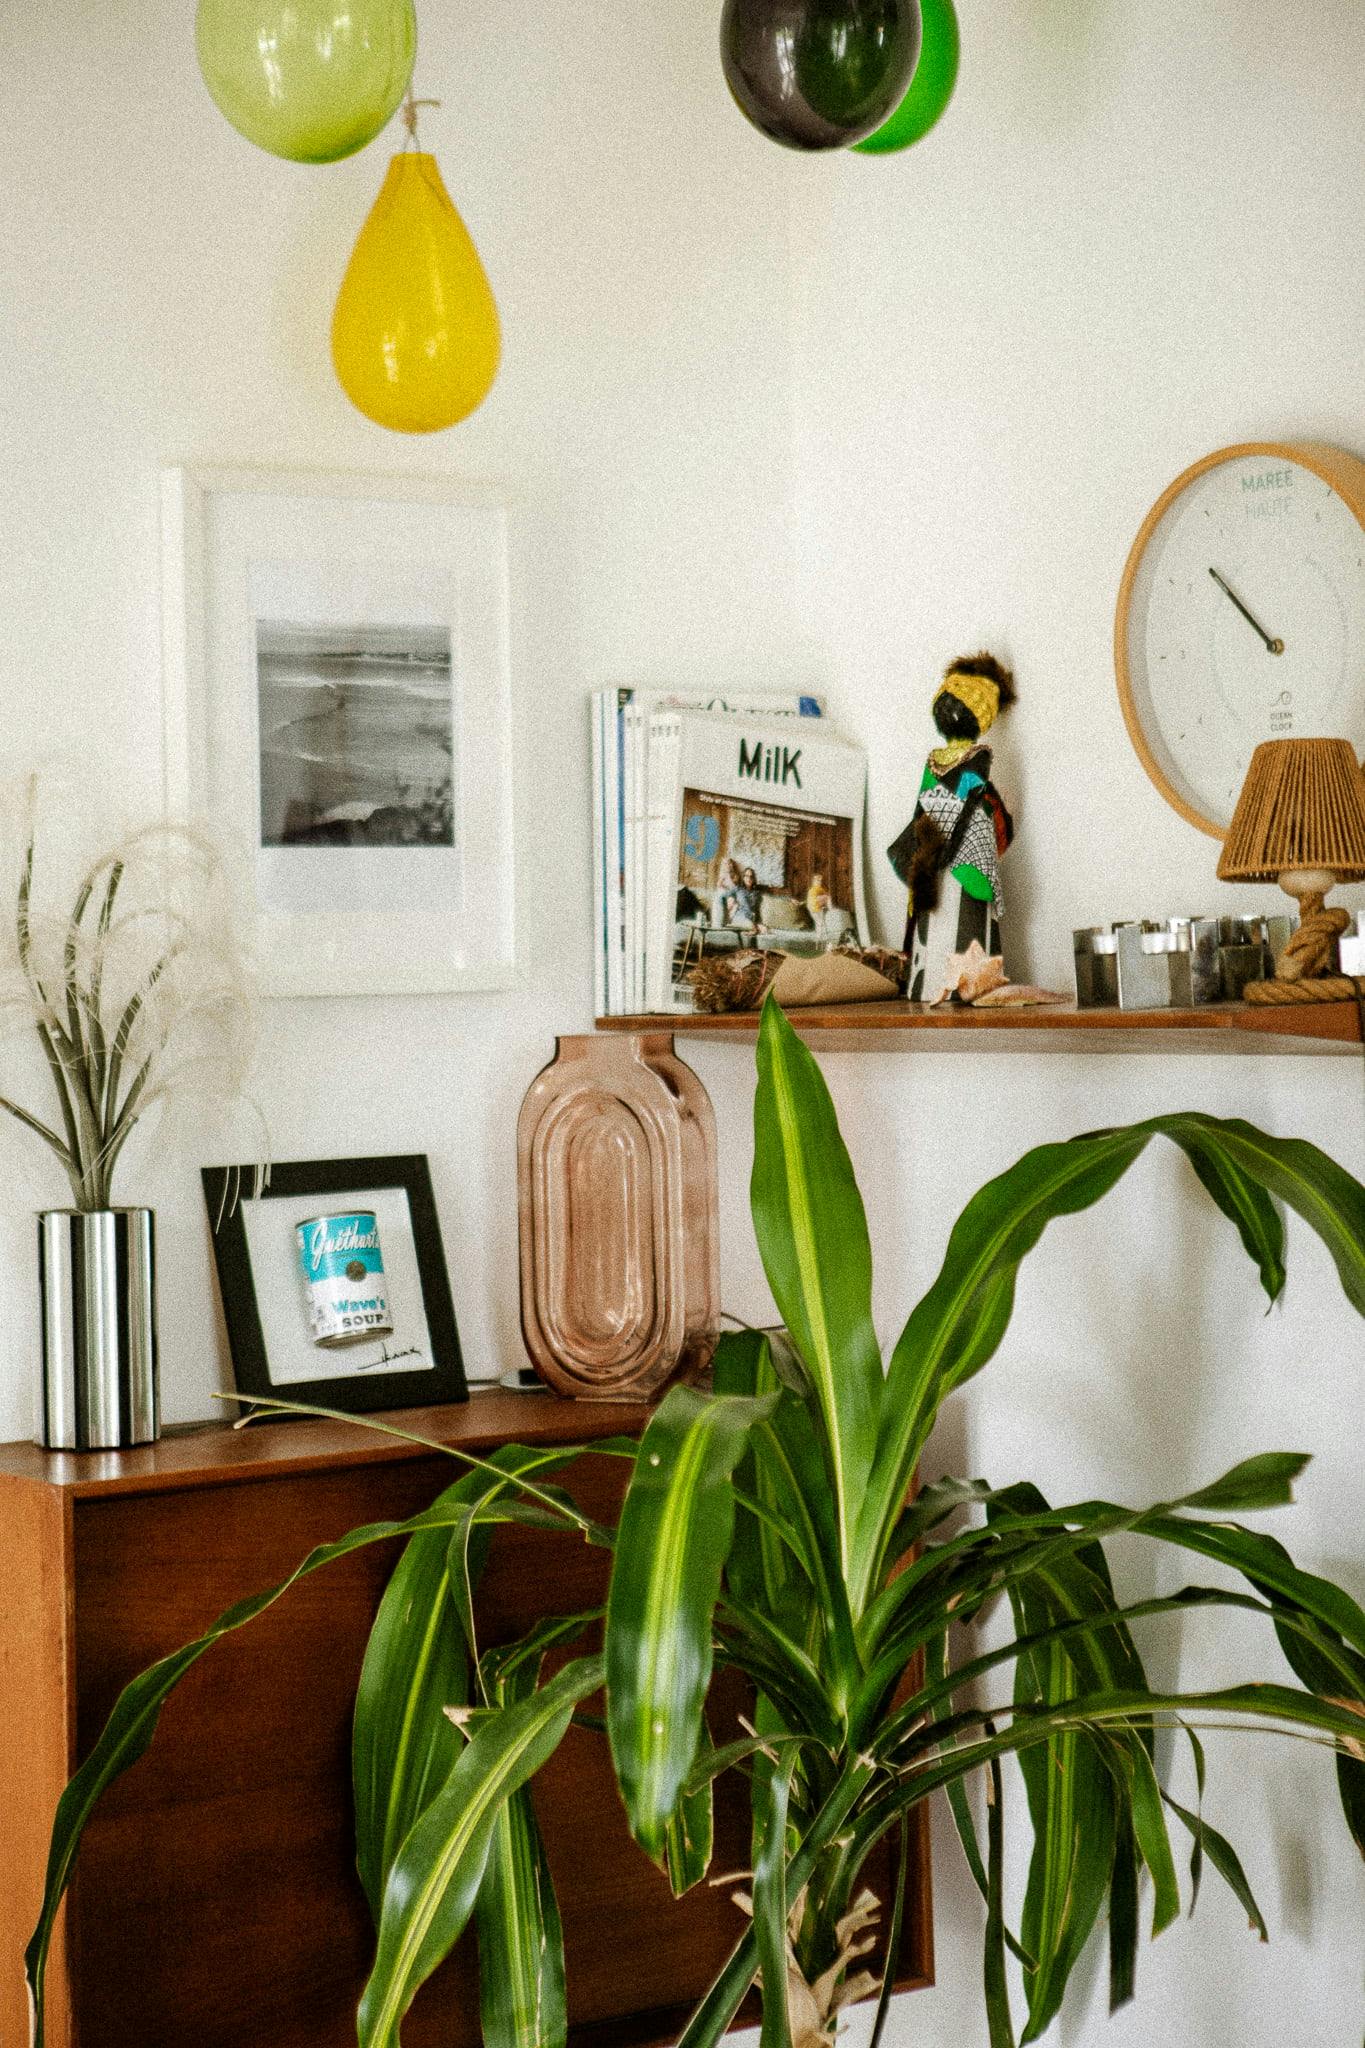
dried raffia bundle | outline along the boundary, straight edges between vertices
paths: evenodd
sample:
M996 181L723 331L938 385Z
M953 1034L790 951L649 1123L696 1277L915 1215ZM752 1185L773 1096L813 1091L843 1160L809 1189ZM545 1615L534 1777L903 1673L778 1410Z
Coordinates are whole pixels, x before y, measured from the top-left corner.
M738 952L704 960L688 977L696 1009L706 1015L759 1010L769 990L784 1008L859 1001L888 1000L903 990L909 967L908 957L881 947L842 946L811 956L790 955L777 950Z
M860 946L846 942L835 949L840 957L852 957L893 984L897 992L903 995L908 984L911 964L909 954L878 945Z
M244 1108L259 1128L260 1118L244 1094L255 1042L255 989L220 857L207 833L163 823L125 832L91 859L88 852L89 799L54 778L32 776L0 796L0 1020L12 1042L0 1107L49 1146L66 1172L77 1211L109 1209L115 1170L132 1133L171 1112L207 1114L216 1121ZM44 1102L40 1066L30 1077L21 1048L26 1042L39 1048L48 1078Z
M760 1009L766 991L775 978L785 956L777 952L746 951L704 959L688 978L696 1009L706 1015Z

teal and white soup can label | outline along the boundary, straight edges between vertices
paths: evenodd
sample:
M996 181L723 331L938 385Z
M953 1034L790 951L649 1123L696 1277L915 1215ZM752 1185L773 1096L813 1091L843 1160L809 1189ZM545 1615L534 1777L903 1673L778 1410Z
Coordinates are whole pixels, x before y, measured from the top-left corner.
M339 1346L392 1331L378 1226L374 1211L356 1211L310 1219L295 1226L312 1338L318 1345Z

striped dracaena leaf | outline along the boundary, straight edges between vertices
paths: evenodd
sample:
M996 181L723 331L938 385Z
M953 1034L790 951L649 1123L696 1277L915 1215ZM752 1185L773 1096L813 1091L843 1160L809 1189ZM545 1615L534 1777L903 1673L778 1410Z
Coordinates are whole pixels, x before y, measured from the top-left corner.
M1122 1746L1124 1768L1130 1775L1130 1810L1137 1846L1154 1882L1152 1934L1154 1938L1178 1917L1180 1906L1179 1889L1162 1807L1162 1794L1148 1750L1136 1739Z
M457 1760L463 1743L443 1709L468 1700L469 1664L462 1633L450 1593L446 1567L449 1532L439 1528L411 1537L387 1586L368 1641L353 1717L352 1770L358 1873L377 1924L387 1871L400 1843ZM452 1505L468 1482L461 1481L441 1498Z
M450 1593L469 1652L477 1657L477 1632L474 1611L474 1589L480 1576L491 1529L501 1522L514 1523L530 1519L532 1527L562 1526L563 1514L579 1512L562 1490L545 1484L546 1476L573 1461L578 1451L506 1445L493 1452L480 1469L470 1473L451 1490L459 1509L448 1544L446 1567ZM534 1491L524 1498L528 1482Z
M986 1886L987 1920L983 1950L983 1985L990 2048L1015 2048L1005 1957L1007 1947L1004 1898L1004 1785L998 1762L993 1758L988 1765L987 1818L988 1832L987 1882Z
M886 1545L900 1515L918 1455L945 1393L981 1368L996 1350L1010 1319L1017 1266L1055 1217L1090 1206L1113 1186L1144 1148L1146 1137L1124 1132L1037 1148L978 1192L955 1223L939 1276L912 1313L891 1357L876 1466L859 1517L858 1558L865 1584L854 1592L871 1590Z
M790 1755L771 1759L760 1755L754 1771L754 1829L753 1918L762 1991L762 2024L759 2048L793 2048L788 1998L788 1956L787 1819L791 1778L796 1759Z
M710 1868L714 1836L713 1775L704 1775L699 1783L684 1785L675 1811L666 1828L664 1864L674 1896L678 1898L705 1878Z
M1204 1819L1202 1813L1191 1811L1163 1792L1164 1802L1191 1834L1193 1844L1191 1862L1191 1884L1192 1894L1197 1888L1199 1870L1205 1859L1224 1880L1246 1913L1249 1926L1263 1943L1269 1940L1268 1928L1240 1861L1230 1842Z
M1336 1746L1349 1748L1358 1738L1359 1718L1355 1710L1292 1688L1255 1682L1201 1693L1169 1693L1110 1690L1033 1705L1018 1700L1012 1724L997 1731L988 1715L959 1716L986 1730L982 1737L953 1727L950 1742L874 1790L853 1832L852 1854L860 1862L906 1811L938 1790L990 1767L992 1760L1011 1753L1020 1756L1054 1744L1058 1736L1070 1730L1126 1742L1132 1754L1154 1728L1188 1716L1262 1720L1286 1730L1308 1730ZM1120 1998L1132 1995L1131 1963L1135 1945L1135 1899L1130 1897L1123 1911L1126 1951L1118 1960L1117 1987ZM1129 1834L1125 1855L1126 1883L1133 1878L1138 1853ZM692 2042L686 2035L679 2048L715 2048L709 2033ZM1242 1897L1230 1859L1219 1869ZM1203 1846L1212 1861L1213 1846L1206 1834ZM1131 1806L1124 1801L1119 1812L1131 1816Z
M528 1786L521 1787L497 1810L487 1864L476 1898L474 1916L479 1952L480 2010L483 2048L566 2048L567 2002L562 1924L548 1862ZM534 1630L521 1651L497 1663L492 1652L484 1660L498 1705L504 1708L531 1696L538 1681L548 1637Z
M1028 1707L1017 1701L1011 1726L980 1739L968 1733L959 1742L957 1726L938 1753L902 1772L891 1788L870 1805L858 1841L864 1855L901 1813L947 1783L983 1768L993 1756L1022 1752L1053 1740L1058 1733L1074 1728L1141 1736L1190 1714L1266 1721L1284 1729L1308 1729L1326 1737L1328 1747L1346 1747L1359 1742L1360 1713L1298 1689L1260 1681L1211 1691L1180 1693L1106 1691ZM956 1716L956 1722L980 1724L989 1717L978 1714Z
M1276 1634L1291 1669L1306 1687L1327 1697L1347 1695L1365 1701L1365 1661L1348 1648L1336 1631L1324 1637L1320 1625L1305 1627L1309 1619L1294 1600L1273 1589L1268 1593L1276 1619ZM1338 1756L1337 1767L1339 1791L1345 1818L1358 1848L1365 1854L1365 1756L1357 1753ZM1290 1555L1273 1539L1262 1534L1261 1544L1268 1555L1278 1554L1283 1563L1294 1569Z
M1283 1284L1283 1238L1273 1201L1293 1207L1321 1237L1335 1263L1346 1296L1365 1315L1365 1188L1312 1144L1272 1136L1243 1121L1180 1113L1037 1148L978 1192L957 1220L940 1273L907 1322L891 1359L875 1468L859 1517L854 1598L855 1611L877 1578L893 1535L916 1459L945 1395L979 1370L993 1356L1009 1322L1018 1265L1053 1219L1093 1206L1122 1177L1154 1136L1163 1135L1185 1151L1206 1191L1236 1227L1272 1299Z
M1174 1501L1137 1509L1095 1499L1054 1509L1028 1484L995 1490L983 1482L940 1488L946 1502L958 1495L985 1503L990 1522L930 1546L886 1586L865 1613L862 1629L869 1665L867 1683L875 1689L897 1657L905 1658L952 1618L961 1620L993 1592L1032 1577L1040 1583L1048 1569L1070 1569L1066 1561L1074 1558L1100 1589L1109 1583L1100 1539L1131 1531L1168 1539L1167 1524L1176 1511L1202 1506L1241 1511L1284 1504L1292 1500L1292 1484L1309 1460L1302 1454L1275 1452L1244 1460L1212 1483ZM1185 1529L1208 1526L1191 1520L1178 1524Z
M825 1682L837 1712L844 1712L861 1672L842 1569L831 1493L820 1447L818 1419L807 1401L781 1386L766 1333L747 1331L722 1338L714 1361L713 1382L717 1392L777 1397L773 1411L750 1438L749 1446L736 1471L737 1507L734 1536L726 1571L726 1592L747 1615L759 1611L778 1626L795 1616L802 1624L816 1617L824 1645Z
M829 1094L816 1061L769 997L759 1033L751 1209L762 1261L779 1311L809 1377L811 1401L820 1418L833 1501L841 1577L850 1573L855 1515L874 1461L883 1395L882 1364L871 1315L871 1256L865 1213Z
M734 1474L738 1497L732 1544L726 1567L727 1586L738 1600L774 1610L794 1574L782 1512L784 1503L775 1497L770 1470L760 1467L751 1441ZM760 1330L746 1330L722 1334L712 1358L712 1385L717 1394L751 1398L780 1392L767 1335ZM808 1578L813 1566L804 1558Z
M903 1923L911 1865L912 1836L908 1822L902 1817L890 1922L888 1926L882 1979L868 2048L880 2048L890 2010L901 1952Z
M481 1572L492 1522L533 1514L550 1523L553 1512L517 1497L517 1480L538 1479L571 1461L574 1452L509 1445L495 1451L484 1468L467 1473L441 1494L437 1506L454 1514L455 1527L427 1530L411 1538L387 1587L367 1645L353 1721L352 1760L358 1871L376 1923L389 1867L398 1848L457 1760L463 1744L443 1709L470 1700L468 1645L473 1642L473 1592ZM542 1485L541 1498L553 1497Z
M470 1919L485 1874L499 1812L554 1751L567 1728L576 1704L602 1684L602 1659L595 1657L574 1660L546 1685L526 1699L481 1719L469 1744L442 1787L401 1846L387 1879L375 1960L358 2013L360 2048L392 2048L399 2042L401 2022L419 1986L442 1961Z
M733 1474L754 1425L770 1412L773 1400L706 1395L678 1386L667 1395L644 1434L621 1514L608 1600L605 1642L608 1734L617 1777L634 1837L657 1862L664 1854L667 1828L698 1747L703 1703L712 1668L712 1620L734 1526Z
M1020 1753L1034 1839L1020 1925L1020 1942L1036 1963L1024 1976L1030 2010L1024 2040L1036 2039L1056 2015L1071 1972L1100 1911L1108 1884L1115 1841L1115 1798L1110 1774L1094 1742L1085 1733L1069 1727L1045 1744ZM1052 1704L1077 1692L1074 1669L1065 1649L1056 1643L1021 1657L1016 1667L1016 1702ZM1030 1605L1030 1618L1040 1618L1047 1609Z
M1111 2014L1134 1997L1139 1939L1139 1883L1140 1861L1130 1819L1120 1808L1114 1860L1110 1879L1108 1918L1109 2005Z
M1365 1187L1326 1154L1307 1141L1276 1137L1241 1119L1218 1119L1194 1114L1153 1120L1154 1124L1189 1151L1191 1134L1201 1146L1220 1153L1224 1174L1237 1173L1295 1211L1315 1230L1333 1259L1344 1292L1359 1314L1365 1315Z
M480 2015L484 2048L564 2048L567 2036L567 2004L562 1926L549 1867L528 1788L523 1786L500 1809L495 1820L488 1861L475 1903L480 1979Z

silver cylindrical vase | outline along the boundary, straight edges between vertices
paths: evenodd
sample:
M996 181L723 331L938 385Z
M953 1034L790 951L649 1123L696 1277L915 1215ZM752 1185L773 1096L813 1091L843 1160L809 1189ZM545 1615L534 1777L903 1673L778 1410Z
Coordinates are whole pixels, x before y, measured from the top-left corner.
M39 1214L42 1368L40 1440L47 1448L84 1451L123 1448L155 1441L160 1428L155 1299L153 1211L137 1208L83 1212L60 1209Z

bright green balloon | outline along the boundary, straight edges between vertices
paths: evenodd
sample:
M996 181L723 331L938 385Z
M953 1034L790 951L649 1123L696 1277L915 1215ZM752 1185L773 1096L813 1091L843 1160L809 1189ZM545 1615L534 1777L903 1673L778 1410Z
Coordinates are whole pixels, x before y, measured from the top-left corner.
M951 0L921 0L922 36L920 56L910 86L895 112L879 129L853 147L864 153L888 153L902 149L921 139L936 124L952 96L958 72L960 46L959 27Z
M195 41L201 71L212 98L231 124L250 141L273 154L298 162L325 163L349 156L370 142L389 121L408 88L416 52L416 23L413 0L199 0Z

